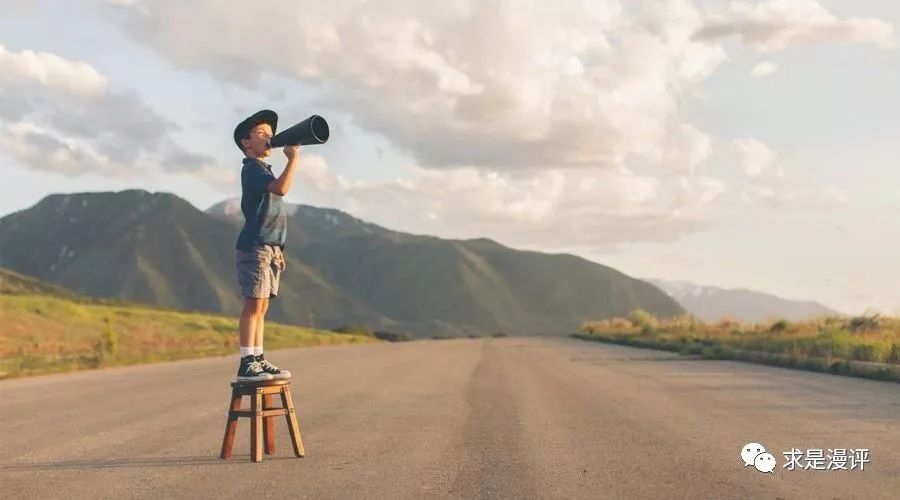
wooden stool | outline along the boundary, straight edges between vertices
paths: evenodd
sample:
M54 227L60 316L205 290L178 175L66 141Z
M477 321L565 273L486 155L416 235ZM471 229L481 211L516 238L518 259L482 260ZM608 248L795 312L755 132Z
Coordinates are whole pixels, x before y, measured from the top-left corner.
M235 434L239 417L248 417L251 423L250 438L251 460L256 463L262 460L261 443L265 435L264 445L266 454L274 454L274 417L284 415L289 429L295 455L302 458L305 454L289 387L290 379L259 382L231 382L232 394L220 457L225 460L231 456ZM279 409L273 406L271 399L274 393L280 394L282 405ZM250 396L250 410L241 410L243 395Z

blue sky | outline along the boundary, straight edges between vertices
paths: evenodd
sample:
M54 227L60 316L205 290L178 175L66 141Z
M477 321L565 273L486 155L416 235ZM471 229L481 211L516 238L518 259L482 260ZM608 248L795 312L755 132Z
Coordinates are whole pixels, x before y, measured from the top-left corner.
M485 3L447 2L439 13L412 2L273 3L263 12L223 8L221 2L13 2L0 5L0 61L6 92L0 94L0 171L0 215L27 208L49 193L142 188L179 194L201 209L239 194L239 155L230 139L234 123L258 108L276 109L282 128L315 112L328 118L333 134L327 145L303 148L300 174L287 201L334 207L394 229L459 238L485 236L517 248L571 252L614 267L630 275L754 289L793 298L812 299L854 314L870 308L900 315L900 210L898 156L900 61L896 37L900 6L890 1L830 2L769 0L761 2L613 1L573 2L564 13L526 2L515 9ZM285 161L277 150L270 160L279 172ZM91 132L65 123L86 123Z

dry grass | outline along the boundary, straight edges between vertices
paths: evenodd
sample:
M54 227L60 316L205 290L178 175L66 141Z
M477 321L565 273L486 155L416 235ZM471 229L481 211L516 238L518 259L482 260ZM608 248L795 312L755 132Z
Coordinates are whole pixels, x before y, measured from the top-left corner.
M752 357L772 360L777 364L837 372L846 371L849 362L863 362L900 365L900 319L873 314L854 317L825 316L801 322L792 322L780 319L754 324L748 324L727 317L713 323L706 323L688 315L659 321L644 311L636 311L626 317L584 323L579 337L670 350L713 358L744 359Z
M0 378L22 376L102 367L230 354L238 351L238 318L208 314L186 313L149 308L77 303L67 299L43 295L0 295ZM291 347L369 342L378 341L371 337L289 326L267 322L264 337L267 350Z

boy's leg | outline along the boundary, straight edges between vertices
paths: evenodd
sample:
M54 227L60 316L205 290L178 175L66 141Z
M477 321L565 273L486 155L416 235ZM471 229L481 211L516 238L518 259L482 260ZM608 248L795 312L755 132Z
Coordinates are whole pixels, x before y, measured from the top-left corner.
M253 345L257 354L261 353L263 346L263 338L265 314L268 310L270 298L277 296L281 274L284 268L284 259L281 247L270 245L266 247L270 252L266 254L270 259L265 273L267 280L267 287L266 292L268 296L262 299L262 314L259 316Z
M240 327L240 344L242 358L247 350L254 354L256 342L256 330L264 315L268 299L262 297L267 297L272 294L272 264L274 251L267 245L257 245L246 251L236 250L236 262L239 284L244 301L244 307L241 314Z
M262 317L264 316L264 301L268 299L245 298L244 307L240 319L240 347L253 348L255 340L257 325L261 324Z
M258 352L260 351L263 345L264 321L269 305L269 301L268 297L263 299L257 299L261 301L260 309L261 307L261 314L259 314L255 328L254 342L249 345L255 346Z
M254 355L258 356L263 354L263 336L265 315L268 309L270 299L262 299L262 312L259 316L255 331ZM281 369L264 358L262 360L264 370L268 373L273 375L275 379L288 379L292 377L290 371Z

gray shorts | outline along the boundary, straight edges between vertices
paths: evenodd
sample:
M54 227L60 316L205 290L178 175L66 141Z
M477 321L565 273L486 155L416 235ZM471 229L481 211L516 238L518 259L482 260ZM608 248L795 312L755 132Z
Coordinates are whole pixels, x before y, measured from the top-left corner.
M281 275L285 268L284 256L280 247L276 245L254 245L249 252L236 249L236 265L240 290L243 297L248 298L274 298L277 294Z

